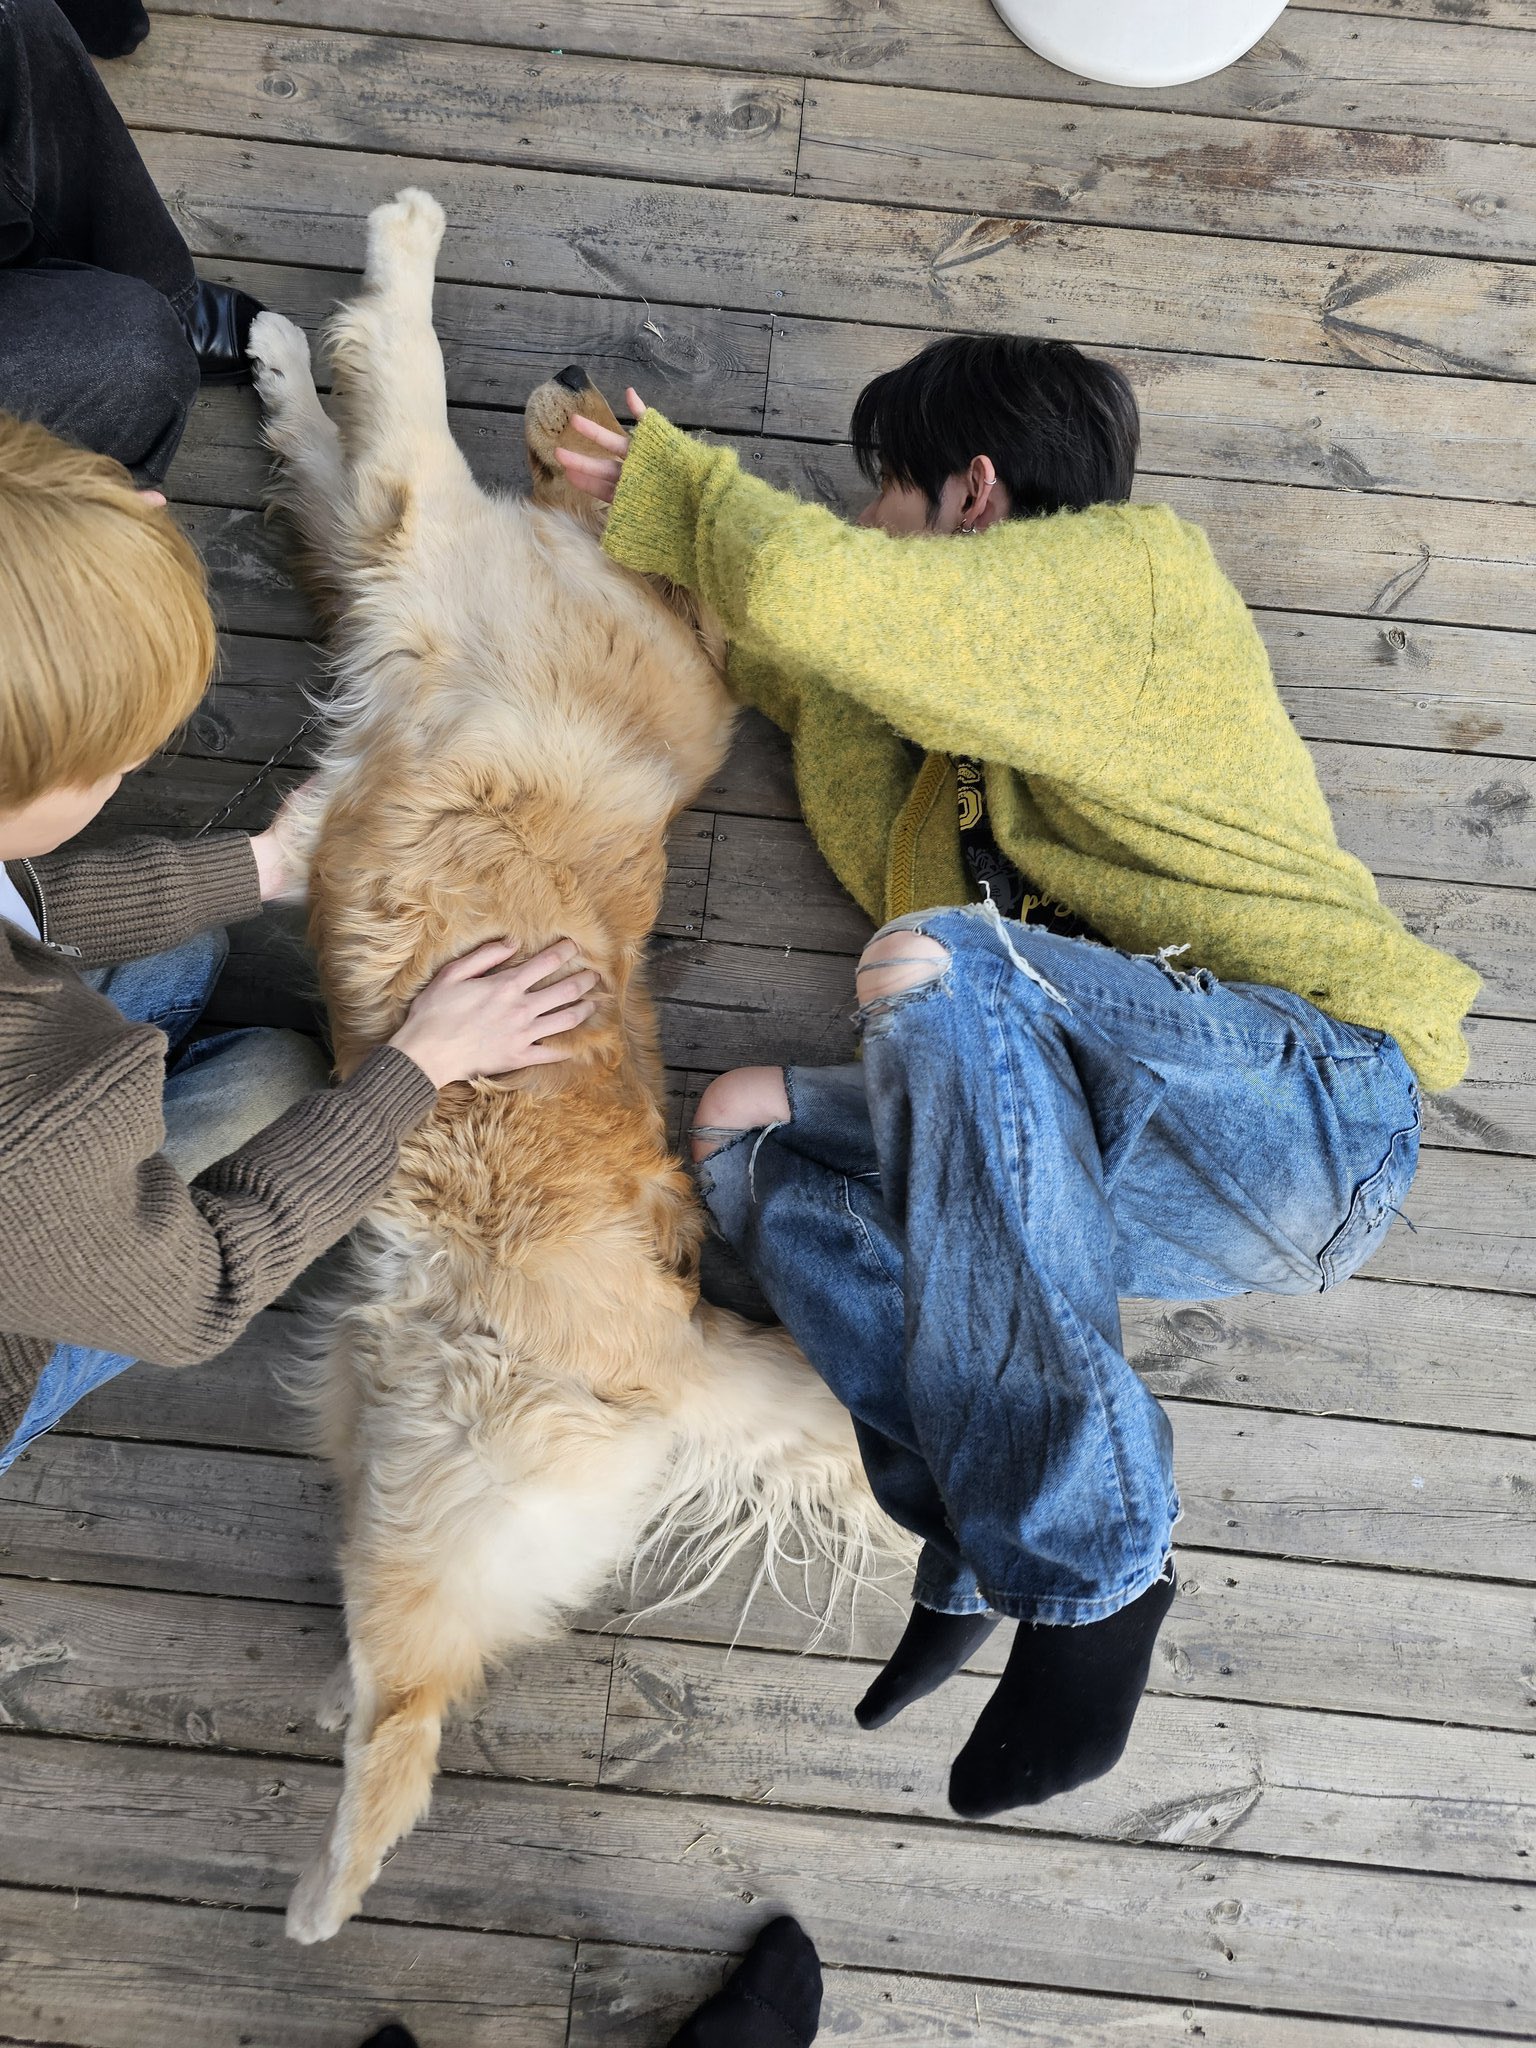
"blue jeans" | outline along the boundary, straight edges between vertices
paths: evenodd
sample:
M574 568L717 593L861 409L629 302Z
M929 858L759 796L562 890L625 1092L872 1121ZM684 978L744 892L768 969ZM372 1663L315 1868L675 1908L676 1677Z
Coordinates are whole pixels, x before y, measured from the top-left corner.
M1418 1087L1394 1039L1332 1019L1301 998L1008 922L981 906L897 920L939 941L950 957L933 980L862 1009L863 1067L788 1070L789 1121L727 1142L698 1169L710 1215L823 1377L852 1413L874 1493L894 1519L924 1540L913 1597L946 1613L994 1611L1047 1624L1092 1623L1135 1599L1162 1571L1178 1511L1169 1420L1122 1354L1119 1298L1204 1299L1251 1291L1298 1293L1328 1288L1350 1275L1381 1242L1414 1177L1421 1128Z
M202 934L172 950L118 966L86 971L83 978L109 998L129 1021L156 1025L168 1039L164 1154L188 1181L239 1146L304 1095L327 1084L328 1067L317 1046L297 1033L257 1028L223 1031L193 1039L192 1035L228 954L222 931ZM13 1438L0 1448L0 1473L86 1395L136 1362L128 1357L84 1346L60 1344L49 1357L28 1408Z

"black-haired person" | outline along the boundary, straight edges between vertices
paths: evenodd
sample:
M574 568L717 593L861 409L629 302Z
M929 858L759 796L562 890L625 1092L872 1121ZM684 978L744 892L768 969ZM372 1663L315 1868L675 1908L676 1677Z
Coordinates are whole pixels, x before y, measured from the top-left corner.
M1169 1538L1177 1513L1169 1421L1124 1359L1117 1300L1312 1291L1343 1279L1377 1246L1418 1159L1419 1094L1460 1080L1475 974L1409 935L1337 839L1313 767L1280 702L1257 629L1200 532L1163 507L1128 503L1138 434L1133 396L1116 371L1063 344L958 336L872 383L855 408L854 445L878 493L858 528L743 476L730 452L702 446L647 412L630 440L592 428L608 457L563 457L573 477L614 500L605 545L619 561L681 581L719 612L732 644L731 685L791 733L804 817L841 881L883 928L856 974L864 1058L859 1068L748 1068L711 1082L700 1103L693 1149L714 1223L856 1420L873 1488L890 1513L925 1540L908 1631L858 1716L876 1726L956 1670L1001 1613L1020 1620L1004 1675L952 1768L950 1801L968 1816L1039 1802L1108 1770L1122 1753L1174 1586Z
M78 36L53 0L0 0L0 410L37 422L69 441L120 461L143 486L163 483L200 382L241 382L250 375L245 342L258 305L248 294L198 278L189 252Z

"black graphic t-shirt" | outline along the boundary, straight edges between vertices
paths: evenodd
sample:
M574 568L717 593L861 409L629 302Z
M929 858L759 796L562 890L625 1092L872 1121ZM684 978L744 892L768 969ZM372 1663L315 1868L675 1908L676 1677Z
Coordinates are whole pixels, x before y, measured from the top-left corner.
M1100 939L1094 929L1061 905L1048 903L998 846L986 812L983 766L978 760L956 756L955 760L961 853L969 877L1004 917L1043 927L1060 936Z

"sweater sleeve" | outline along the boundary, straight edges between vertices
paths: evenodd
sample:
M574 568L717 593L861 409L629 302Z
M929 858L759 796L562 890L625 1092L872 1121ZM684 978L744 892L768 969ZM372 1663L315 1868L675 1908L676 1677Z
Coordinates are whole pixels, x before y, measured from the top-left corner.
M261 904L256 864L248 834L229 831L183 842L144 836L101 847L71 848L15 866L13 878L31 905L45 939L56 945L76 949L86 965L100 965L140 958L175 945L199 931L256 916Z
M117 1038L122 1055L83 1073L65 1114L50 1120L45 1141L27 1160L13 1159L0 1185L0 1221L8 1251L0 1271L0 1328L16 1335L86 1345L168 1366L200 1362L222 1351L310 1262L344 1234L392 1178L402 1137L430 1113L438 1092L414 1061L390 1046L375 1051L345 1082L302 1099L261 1133L187 1185L160 1152L163 1069L151 1034L137 1031Z
M899 538L857 527L742 473L733 452L696 443L652 410L637 423L603 543L613 557L634 569L662 574L696 592L720 617L733 647L732 675L777 722L793 726L808 693L829 689L850 698L926 749L968 754L1044 773L1083 770L1085 709L1109 750L1139 692L1152 657L1152 587L1148 551L1131 510L1118 506L998 524L980 536Z

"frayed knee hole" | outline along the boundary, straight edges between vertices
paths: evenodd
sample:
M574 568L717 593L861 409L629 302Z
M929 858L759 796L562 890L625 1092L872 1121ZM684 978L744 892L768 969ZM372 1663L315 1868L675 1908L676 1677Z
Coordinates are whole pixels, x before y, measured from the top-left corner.
M914 931L900 930L880 934L863 950L855 977L859 1002L864 1005L932 983L946 971L952 958L946 947L928 935Z
M790 1121L792 1116L782 1067L759 1067L735 1070L711 1080L699 1100L690 1137L690 1154L698 1164L745 1132Z

